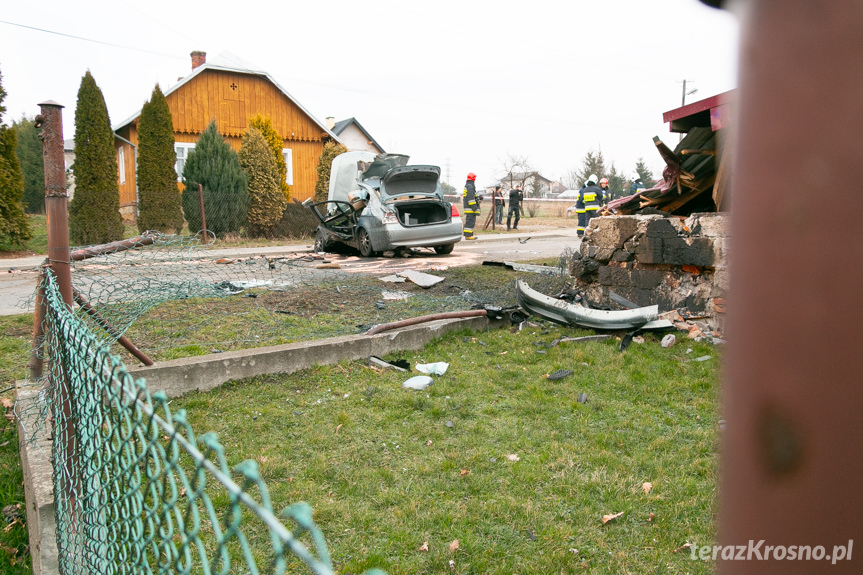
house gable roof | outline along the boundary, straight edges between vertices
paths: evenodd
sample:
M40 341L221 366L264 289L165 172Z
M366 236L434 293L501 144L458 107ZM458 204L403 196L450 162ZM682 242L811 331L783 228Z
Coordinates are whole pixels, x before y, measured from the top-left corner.
M284 89L271 75L264 71L256 69L256 67L229 52L224 52L209 61L195 68L191 73L169 89L163 92L166 97L175 92L201 74L209 70L216 70L226 72L260 76L265 78L277 88L289 101L295 105L310 119L334 140L341 143L340 139ZM113 126L113 131L117 132L130 124L140 116L142 110L141 109L123 121Z
M352 124L366 137L368 141L378 149L382 153L386 153L383 148L364 128L354 117L352 117L335 123L332 130L336 135L340 135Z

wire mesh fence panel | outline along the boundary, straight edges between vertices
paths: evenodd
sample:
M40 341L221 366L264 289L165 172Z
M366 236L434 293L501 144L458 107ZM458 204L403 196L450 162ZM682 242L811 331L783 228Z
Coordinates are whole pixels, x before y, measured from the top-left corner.
M272 509L267 489L254 461L245 461L229 469L224 450L214 433L195 436L183 410L173 413L163 392L150 393L143 380L133 380L123 364L64 304L51 271L42 278L46 307L41 357L44 363L43 390L31 413L22 414L22 422L31 433L41 422L51 426L53 473L60 571L67 574L100 573L283 573L302 565L316 574L333 573L323 534L312 518L310 506L301 503L290 506L279 515ZM253 552L248 537L263 531L270 542L268 553ZM281 520L289 520L290 529Z

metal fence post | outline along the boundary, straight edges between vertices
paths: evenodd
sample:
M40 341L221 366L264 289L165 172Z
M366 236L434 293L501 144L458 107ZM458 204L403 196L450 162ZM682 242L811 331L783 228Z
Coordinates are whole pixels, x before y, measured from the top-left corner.
M207 233L206 219L205 214L204 201L202 184L198 183L198 192L200 209L201 229L203 233L203 237L206 237Z

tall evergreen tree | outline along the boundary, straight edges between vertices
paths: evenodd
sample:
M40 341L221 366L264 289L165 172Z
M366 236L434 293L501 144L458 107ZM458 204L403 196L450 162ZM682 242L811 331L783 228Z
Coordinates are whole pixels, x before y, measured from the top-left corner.
M325 144L316 169L318 178L315 186L314 201L323 201L327 200L328 194L332 160L337 156L349 150L343 145L330 141Z
M281 189L277 166L270 147L261 132L251 126L244 135L239 155L240 164L248 176L249 207L247 217L247 230L250 236L269 236L281 219L287 203Z
M598 150L590 150L586 153L582 163L582 167L577 171L578 187L585 185L590 175L596 175L598 180L606 174L605 160L601 149Z
M17 142L16 131L3 124L3 115L7 109L2 105L6 95L2 85L2 75L0 75L0 246L20 245L31 237L28 221L24 211L23 199L24 191L24 183L16 153Z
M77 244L99 244L123 239L124 227L119 209L118 167L114 145L114 136L103 94L89 70L83 76L78 93L75 115L75 193L69 208L69 228L70 242Z
M286 201L290 201L291 194L290 187L287 183L287 167L283 153L284 145L284 141L275 128L270 117L259 114L252 117L249 121L249 127L258 129L262 134L268 145L271 149L277 166L280 185L281 189Z
M635 171L641 178L644 185L649 188L654 186L657 182L654 178L652 171L647 167L646 163L642 157L639 157L635 167Z
M238 232L246 219L249 200L247 189L247 176L239 164L237 153L232 150L218 131L216 123L214 119L204 131L184 164L183 179L186 186L182 194L183 211L190 230L193 234L202 229L199 203L198 184L202 184L204 199L204 207L207 230L219 236L234 232Z
M32 214L44 213L44 197L45 193L44 174L44 162L42 152L42 145L34 119L22 116L21 120L12 124L17 134L18 145L16 153L19 161L24 180L24 196L25 212Z
M172 120L169 108L164 96L157 83L152 93L150 101L144 104L139 122L138 167L137 173L139 212L137 224L139 231L156 230L167 233L181 232L183 224L182 204L174 166L176 161Z

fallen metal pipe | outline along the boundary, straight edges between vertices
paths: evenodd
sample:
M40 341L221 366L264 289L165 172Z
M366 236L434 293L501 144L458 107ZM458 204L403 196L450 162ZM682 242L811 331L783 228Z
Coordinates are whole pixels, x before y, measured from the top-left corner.
M444 319L453 319L470 317L487 316L487 310L467 310L469 311L451 312L427 315L400 321L377 325L368 330L364 335L374 335L386 331L403 327Z
M97 256L129 250L139 246L152 245L158 236L147 232L139 236L125 240L108 243L77 250L71 252L70 257L71 261L79 261Z
M116 341L146 366L151 366L155 364L148 356L141 351L129 340L124 336L117 334L117 330L111 326L108 322L78 291L73 288L72 290L75 301L84 311L98 322L100 326L118 340Z

